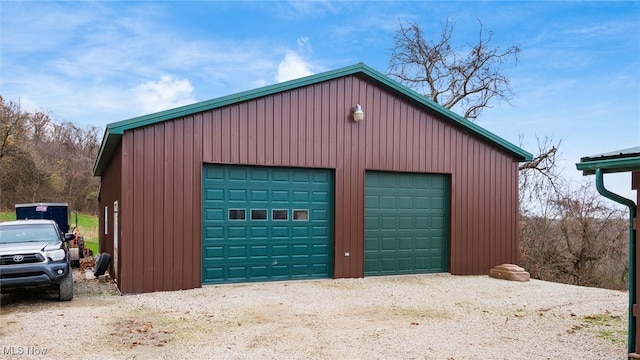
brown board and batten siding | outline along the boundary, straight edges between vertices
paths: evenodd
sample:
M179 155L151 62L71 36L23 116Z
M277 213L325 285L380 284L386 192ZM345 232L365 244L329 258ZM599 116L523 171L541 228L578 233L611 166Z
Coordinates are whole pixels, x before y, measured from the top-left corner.
M106 252L110 254L114 254L114 240L115 232L119 230L114 228L114 202L121 200L122 151L122 146L120 143L115 150L113 159L109 164L102 174L100 191L99 196L99 212L100 216L98 229L99 233L99 247L101 251ZM111 274L117 274L112 269ZM120 280L116 278L116 281Z
M169 121L151 126L135 129L123 136L123 147L129 151L123 151L123 182L130 185L123 188L123 203L121 207L121 224L123 235L120 252L134 255L121 262L122 273L130 273L136 275L121 278L121 291L136 293L154 291L195 288L200 286L200 221L202 149L202 129L201 121L189 117L178 121ZM129 232L128 238L135 241L125 241L125 232Z
M121 251L123 255L120 265L122 276L119 280L120 291L131 293L201 287L202 253L202 169L204 164L233 164L331 169L334 175L334 278L362 277L364 273L364 191L366 170L450 174L449 271L453 274L483 274L496 264L518 262L518 158L454 122L360 73L345 75L204 110L126 130L122 135ZM352 118L353 109L358 102L366 113L364 120L357 123ZM103 177L103 190L115 184L105 184Z

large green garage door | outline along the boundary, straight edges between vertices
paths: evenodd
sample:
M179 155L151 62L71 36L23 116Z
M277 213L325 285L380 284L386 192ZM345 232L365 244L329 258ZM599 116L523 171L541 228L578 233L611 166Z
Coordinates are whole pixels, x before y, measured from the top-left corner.
M445 175L431 174L367 172L365 178L365 275L384 275L444 272L448 271L448 227L449 177Z
M280 168L222 165L205 165L203 169L203 225L202 258L203 262L202 277L203 284L294 279L323 278L331 277L333 268L333 210L333 178L330 170L290 168Z

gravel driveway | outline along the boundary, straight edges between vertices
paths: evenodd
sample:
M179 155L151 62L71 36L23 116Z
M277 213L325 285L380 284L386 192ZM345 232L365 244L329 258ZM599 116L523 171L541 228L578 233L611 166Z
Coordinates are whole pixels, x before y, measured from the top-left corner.
M205 358L228 359L584 359L626 359L627 293L616 291L580 287L533 280L523 283L494 279L484 276L453 276L445 274L351 279L275 282L217 286L181 291L119 296L113 285L85 279L76 269L74 301L58 302L42 293L2 295L0 313L0 358L99 359L123 358L148 359Z

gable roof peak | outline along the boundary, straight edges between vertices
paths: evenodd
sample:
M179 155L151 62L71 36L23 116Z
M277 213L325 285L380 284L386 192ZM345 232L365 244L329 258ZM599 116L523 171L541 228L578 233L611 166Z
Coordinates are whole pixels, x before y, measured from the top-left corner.
M438 113L445 119L457 126L467 130L512 155L519 161L528 161L532 159L532 155L519 147L486 130L467 119L444 107L361 62L341 68L265 86L259 88L179 107L108 124L106 128L102 143L94 167L94 176L101 176L125 131L205 111L270 95L343 77L353 75L363 76L376 84L400 95L422 108Z

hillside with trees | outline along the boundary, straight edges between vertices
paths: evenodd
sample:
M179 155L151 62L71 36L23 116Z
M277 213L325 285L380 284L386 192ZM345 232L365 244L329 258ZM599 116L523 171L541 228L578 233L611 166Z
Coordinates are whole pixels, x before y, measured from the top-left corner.
M68 203L71 209L90 214L96 214L99 179L93 176L92 169L100 146L99 129L95 127L83 129L70 122L56 122L45 112L31 112L23 110L19 103L6 100L0 95L0 210L13 211L14 205L19 203L52 202Z

